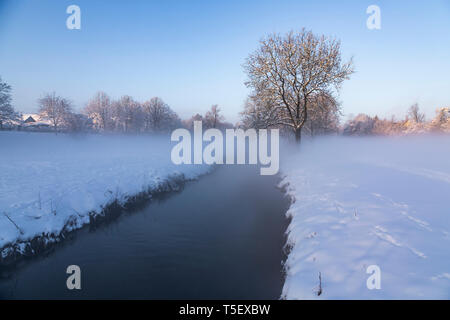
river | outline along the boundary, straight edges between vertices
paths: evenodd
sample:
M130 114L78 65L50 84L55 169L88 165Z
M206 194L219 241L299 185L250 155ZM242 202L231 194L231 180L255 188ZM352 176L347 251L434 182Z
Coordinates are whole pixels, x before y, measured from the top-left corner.
M70 238L55 246L50 253L21 262L13 268L3 269L0 273L0 298L7 299L276 299L280 297L284 279L282 263L284 259L285 232L288 222L285 216L289 203L280 190L275 187L280 179L274 176L260 176L258 168L251 166L222 166L208 175L186 184L183 190L152 202L139 210L121 215L119 218L95 228L86 227L74 233ZM66 286L66 268L70 265L78 265L81 269L81 290L68 290Z

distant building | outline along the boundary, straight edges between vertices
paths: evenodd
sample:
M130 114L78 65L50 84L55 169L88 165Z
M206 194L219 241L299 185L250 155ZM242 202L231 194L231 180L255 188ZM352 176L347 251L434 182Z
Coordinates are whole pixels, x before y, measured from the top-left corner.
M36 121L32 116L31 116L30 116L23 121L25 123L37 122Z
M22 114L22 126L21 126L23 130L36 131L47 131L51 130L51 122L47 120L42 118L39 114Z

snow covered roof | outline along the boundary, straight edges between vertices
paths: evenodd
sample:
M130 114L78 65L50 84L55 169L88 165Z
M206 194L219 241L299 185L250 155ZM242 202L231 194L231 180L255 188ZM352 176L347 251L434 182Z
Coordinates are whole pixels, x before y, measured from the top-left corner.
M25 113L27 114L22 114L22 121L28 124L29 125L51 125L51 122L47 120L42 118L39 114L31 114Z
M41 120L39 114L31 114L26 113L22 114L22 120L25 121L31 117L34 121L39 121Z
M27 117L29 118L24 119L25 124L26 123L31 122L36 122L36 120L31 116Z

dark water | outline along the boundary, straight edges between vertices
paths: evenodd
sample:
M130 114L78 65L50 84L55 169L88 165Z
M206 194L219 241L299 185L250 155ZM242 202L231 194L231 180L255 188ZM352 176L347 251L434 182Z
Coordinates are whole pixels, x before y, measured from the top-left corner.
M281 191L275 188L278 178L271 176L261 176L256 168L249 166L229 166L220 168L211 174L185 186L184 190L161 200L155 201L141 210L126 215L93 231L87 228L75 233L74 239L66 241L46 256L35 258L7 272L3 271L0 281L0 299L65 299L69 298L167 299L279 299L283 283L282 262L284 258L283 250L287 221L284 215L288 204ZM68 290L66 286L66 267L73 264L81 266L81 290Z

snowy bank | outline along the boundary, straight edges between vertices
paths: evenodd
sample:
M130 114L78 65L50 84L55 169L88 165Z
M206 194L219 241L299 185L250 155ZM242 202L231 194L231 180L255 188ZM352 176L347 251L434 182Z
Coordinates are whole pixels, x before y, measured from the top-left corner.
M450 137L356 138L335 137L318 139L311 142L305 142L296 152L282 156L281 170L284 177L283 182L293 202L287 214L292 218L288 231L288 244L291 250L286 263L287 274L282 297L288 299L409 299L450 299ZM378 265L381 271L381 289L368 289L366 282L371 275L365 272L370 265ZM319 296L319 272L322 291Z
M96 135L74 136L45 133L0 132L0 261L19 255L33 255L38 248L57 241L67 232L80 228L84 225L109 212L111 208L128 204L138 197L151 197L152 193L169 191L178 188L183 181L193 179L209 170L208 166L179 166L172 164L170 157L171 146L169 137L131 136L106 136Z

